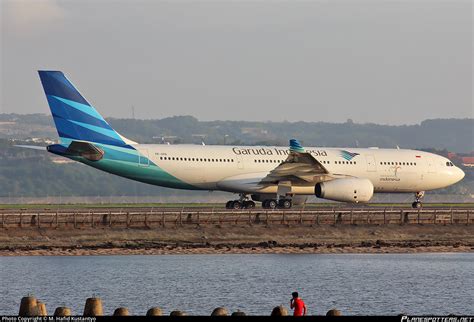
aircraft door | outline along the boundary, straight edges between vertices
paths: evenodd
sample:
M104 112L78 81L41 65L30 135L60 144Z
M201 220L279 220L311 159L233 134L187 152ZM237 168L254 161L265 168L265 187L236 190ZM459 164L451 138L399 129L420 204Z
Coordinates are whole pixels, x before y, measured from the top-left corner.
M144 167L148 167L149 165L149 156L148 149L146 149L138 152L139 156L139 166Z
M428 173L436 173L436 168L434 160L432 157L427 157L426 159L428 167Z
M236 155L236 157L237 165L238 169L243 169L244 167L243 161L241 156L240 155Z
M375 172L377 170L376 167L376 163L374 155L366 155L367 169L368 172Z

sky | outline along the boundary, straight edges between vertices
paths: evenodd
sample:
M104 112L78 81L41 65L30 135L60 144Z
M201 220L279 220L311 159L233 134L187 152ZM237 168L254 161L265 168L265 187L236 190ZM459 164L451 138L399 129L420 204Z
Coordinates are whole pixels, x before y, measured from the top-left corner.
M472 0L431 1L427 0L237 1L134 1L88 0L74 1L34 0L0 0L1 34L0 113L50 113L36 71L42 69L63 71L87 99L105 117L131 118L134 107L136 117L144 119L161 118L177 115L191 115L203 120L310 121L345 122L348 118L358 123L415 124L429 118L473 118L473 47Z

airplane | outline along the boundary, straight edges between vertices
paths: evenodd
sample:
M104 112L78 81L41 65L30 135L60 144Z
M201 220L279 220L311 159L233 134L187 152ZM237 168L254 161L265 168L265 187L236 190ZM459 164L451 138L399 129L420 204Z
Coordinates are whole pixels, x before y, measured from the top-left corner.
M194 145L184 144L174 145L152 144L139 144L117 133L66 77L61 71L39 71L39 75L54 121L60 139L59 143L42 147L51 153L69 158L100 170L144 183L177 189L223 191L238 194L240 198L226 202L227 209L248 209L256 207L255 201L260 202L265 209L290 209L292 205L304 203L307 197L312 195L327 200L351 203L368 203L375 193L414 193L416 197L411 207L420 209L425 191L443 188L459 182L464 176L464 172L445 157L422 151L403 149L304 147L295 139L290 139L289 147L268 146Z

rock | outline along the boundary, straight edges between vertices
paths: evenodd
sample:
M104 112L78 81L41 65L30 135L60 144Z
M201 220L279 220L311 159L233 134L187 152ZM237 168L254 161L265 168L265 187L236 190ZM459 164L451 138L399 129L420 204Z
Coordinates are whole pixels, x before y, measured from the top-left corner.
M231 316L245 316L247 315L243 312L239 310L236 310L238 311L232 313Z
M326 314L326 316L340 316L342 315L340 311L336 309L333 309L329 310Z
M157 307L153 307L151 308L147 311L146 316L162 316L163 313L161 309Z
M186 316L186 313L184 311L174 310L176 311L172 311L170 314L170 316Z
M214 309L212 313L211 312L211 316L228 316L228 311L223 307L219 307L215 309Z
M281 305L274 308L271 313L271 316L288 316L288 310L284 307Z

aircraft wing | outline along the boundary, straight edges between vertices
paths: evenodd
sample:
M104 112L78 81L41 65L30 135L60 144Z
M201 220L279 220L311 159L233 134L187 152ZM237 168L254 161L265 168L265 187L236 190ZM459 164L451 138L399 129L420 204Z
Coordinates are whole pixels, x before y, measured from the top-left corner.
M260 181L261 184L276 184L283 181L290 182L293 184L318 183L316 182L324 181L329 173L326 168L309 153L305 151L298 141L294 139L290 139L290 152L286 160L279 165Z

